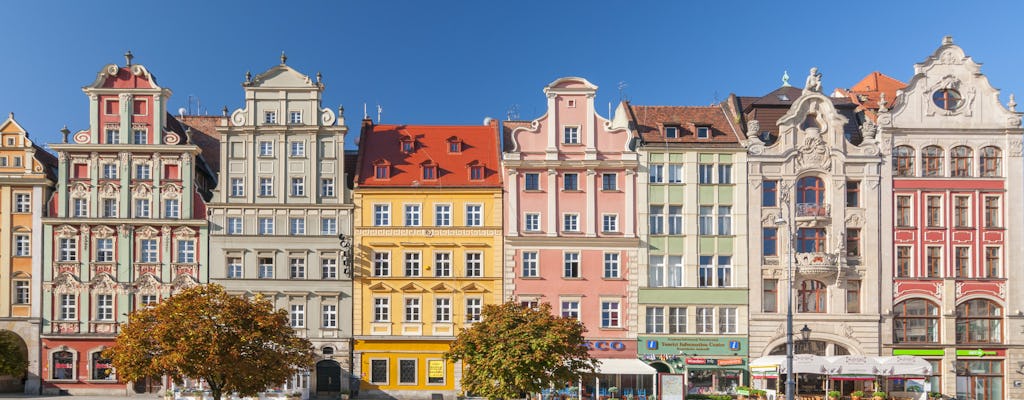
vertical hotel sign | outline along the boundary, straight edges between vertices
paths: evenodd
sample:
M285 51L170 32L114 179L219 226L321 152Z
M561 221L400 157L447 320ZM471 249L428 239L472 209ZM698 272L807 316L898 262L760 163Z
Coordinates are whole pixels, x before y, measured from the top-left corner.
M428 378L444 378L445 365L443 360L428 360Z

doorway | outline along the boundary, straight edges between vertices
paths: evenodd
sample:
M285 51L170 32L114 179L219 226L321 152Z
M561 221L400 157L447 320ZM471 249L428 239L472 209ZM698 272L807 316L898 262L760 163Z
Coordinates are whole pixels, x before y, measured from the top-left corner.
M331 396L341 393L342 374L341 367L339 363L333 360L322 360L316 364L316 396Z

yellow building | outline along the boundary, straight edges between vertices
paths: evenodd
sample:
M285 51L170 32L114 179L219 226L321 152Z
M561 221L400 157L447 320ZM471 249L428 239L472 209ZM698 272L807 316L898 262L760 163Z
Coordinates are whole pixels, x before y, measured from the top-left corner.
M483 305L502 303L502 194L496 122L482 126L436 126L376 125L366 119L363 124L353 198L354 206L354 264L353 357L354 373L360 378L360 397L430 398L434 393L453 399L460 391L461 367L442 358L459 331L479 319Z
M38 393L40 364L38 358L41 302L39 297L42 271L42 234L41 221L53 182L53 169L57 160L50 154L32 143L27 133L14 119L12 112L0 126L0 334L13 335L20 339L29 361L27 378L23 383L22 376L0 376L0 392L20 391L26 393Z

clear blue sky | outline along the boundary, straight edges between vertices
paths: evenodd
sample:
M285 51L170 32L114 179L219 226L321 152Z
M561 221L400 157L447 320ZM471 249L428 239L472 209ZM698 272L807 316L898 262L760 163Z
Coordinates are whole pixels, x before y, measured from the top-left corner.
M794 84L801 85L809 67L820 66L825 90L850 86L875 69L906 82L911 77L913 64L930 55L947 33L976 60L1006 103L1009 93L1016 93L1024 105L1024 45L1022 41L1023 2L895 1L806 2L744 1L420 1L206 1L115 2L111 1L35 1L4 2L0 41L0 113L13 111L38 144L60 140L58 130L66 123L73 131L88 127L88 102L81 90L106 63L124 64L123 52L130 49L164 86L173 90L168 111L187 106L189 97L199 98L203 111L217 115L225 104L232 110L243 105L241 82L247 69L257 74L278 63L281 50L288 52L288 64L311 76L321 70L326 86L324 106L344 104L351 132L357 132L363 104L384 106L384 123L437 124L478 124L487 116L504 119L509 108L517 104L520 119L536 119L546 108L541 87L561 76L582 76L599 86L598 110L605 115L608 102L619 101L618 82L626 82L625 95L638 105L707 105L730 94L762 95L779 86L782 70L788 70Z

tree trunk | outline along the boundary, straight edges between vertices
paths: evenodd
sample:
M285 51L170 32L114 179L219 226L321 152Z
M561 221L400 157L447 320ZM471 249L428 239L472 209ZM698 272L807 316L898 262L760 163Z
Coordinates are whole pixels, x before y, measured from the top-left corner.
M210 386L212 399L215 400L219 400L221 399L222 391L222 385L215 385L211 384Z

